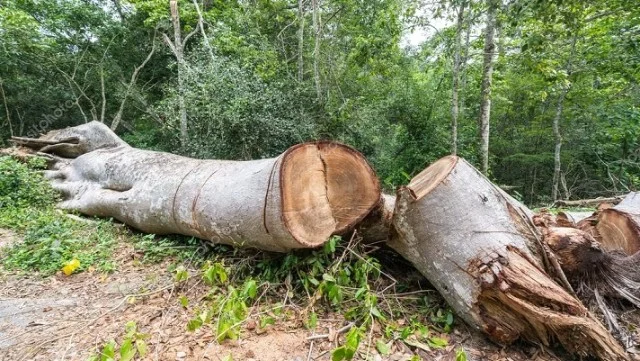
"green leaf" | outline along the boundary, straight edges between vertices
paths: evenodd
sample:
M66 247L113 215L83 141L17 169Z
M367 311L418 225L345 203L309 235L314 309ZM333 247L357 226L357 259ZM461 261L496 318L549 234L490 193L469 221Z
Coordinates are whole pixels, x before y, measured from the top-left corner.
M439 349L444 348L448 345L448 341L445 339L438 337L432 337L427 340L427 341L430 346Z
M179 283L187 280L189 276L188 272L186 270L183 266L181 266L176 269L175 280L175 282Z
M121 357L119 361L131 361L135 355L136 354L136 350L133 346L131 339L125 339L123 343L120 348L119 352Z
M323 276L323 280L328 281L326 282L331 282L336 283L336 279L332 276L326 273L324 273Z
M315 329L317 326L318 321L318 317L316 313L315 312L311 312L307 323L307 327L310 329Z
M358 300L364 293L368 291L366 288L362 287L357 290L354 297Z
M261 317L260 320L260 328L265 328L266 326L275 324L275 320L273 317L267 316L265 317Z
M115 360L115 341L110 341L104 346L101 352L101 356L100 360L103 361L111 361Z
M223 357L221 361L233 361L233 359L232 354L228 354L227 356Z
M412 332L410 328L409 327L405 327L401 330L400 339L404 340L408 338L410 336Z
M257 284L255 280L249 280L244 283L243 295L244 294L247 298L251 299L255 298L257 294Z
M372 307L370 311L372 315L379 319L379 320L383 321L387 320L386 319L379 310L376 306Z
M189 303L189 302L188 298L184 295L181 295L179 298L179 302L183 308L187 308Z
M190 320L187 324L187 329L192 332L198 329L202 326L203 323L199 316L195 318Z
M337 348L332 351L331 360L332 361L341 361L347 359L346 355L346 351L344 346L342 346Z
M387 355L390 353L390 349L389 345L385 343L381 340L377 340L376 343L376 348L381 355Z
M460 348L456 350L456 361L467 361L467 355L464 349Z
M135 341L136 348L137 350L140 355L140 357L144 357L146 355L147 351L147 345L145 341L140 339L139 339Z

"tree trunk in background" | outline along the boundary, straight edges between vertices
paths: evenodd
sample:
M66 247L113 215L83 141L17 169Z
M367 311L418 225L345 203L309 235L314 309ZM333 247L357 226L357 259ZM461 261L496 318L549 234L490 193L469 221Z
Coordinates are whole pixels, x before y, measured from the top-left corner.
M185 147L188 141L188 128L186 106L184 99L184 47L182 42L180 21L178 5L178 0L171 0L170 3L171 19L174 31L174 45L175 49L174 53L178 64L178 72L177 76L178 80L178 97L179 105L180 127L180 138L182 147Z
M556 112L553 121L553 132L555 141L554 154L554 169L552 185L553 185L552 194L552 198L555 202L560 198L559 189L560 178L561 168L561 157L562 137L559 126L561 116L563 109L563 105L568 89L563 89L559 97L556 108Z
M541 267L542 262L540 238L531 219L531 212L496 186L464 160L454 156L448 156L436 162L411 180L409 185L399 190L392 222L393 227L388 244L414 265L440 293L460 317L473 327L484 332L493 340L501 344L509 344L519 339L548 345L556 339L569 351L582 357L595 355L603 360L627 360L624 351L618 343L581 303L551 279Z
M464 0L459 6L456 28L454 56L452 74L452 101L451 110L452 114L451 125L451 155L457 155L457 136L459 107L459 85L461 61L461 35L464 18L464 11L466 3Z
M10 135L12 136L14 135L13 130L13 128L10 117L10 113L7 102L4 90L2 78L0 78L0 95L2 95L3 102L5 111L6 114L8 127L10 131Z
M62 193L63 200L58 207L93 216L112 217L145 232L159 234L184 234L213 242L282 252L298 248L310 248L320 246L334 234L341 234L356 226L380 201L380 187L375 173L361 154L348 146L329 142L306 143L293 146L277 157L250 161L203 160L183 157L167 153L143 150L131 147L119 138L104 123L92 122L81 126L53 131L38 139L17 139L36 150L53 154L53 169L45 173L54 188Z
M314 78L317 95L317 98L321 103L323 98L321 83L320 73L319 69L320 53L320 42L322 34L322 25L320 11L320 0L312 0L313 16L313 24L315 35L314 50L313 54L314 58L313 62L314 74Z
M193 3L198 15L198 27L200 30L201 34L203 38L203 42L206 49L212 62L215 61L215 57L208 37L204 28L204 18L197 0L193 0Z
M491 91L493 67L494 63L496 15L498 5L496 0L487 0L488 7L487 14L485 34L484 55L481 89L481 99L479 121L479 151L481 163L481 172L486 175L488 171L489 142L490 126L491 98Z
M298 65L297 63L298 71L297 76L298 82L302 82L304 75L304 28L305 24L304 13L304 0L298 0Z
M556 112L553 121L553 131L555 140L554 155L554 169L552 185L552 200L557 201L560 197L559 188L561 177L561 160L562 136L560 129L560 123L563 109L564 101L570 89L570 84L565 84L558 99L558 102L556 108ZM571 76L573 59L575 55L575 50L577 38L577 31L574 30L574 34L572 38L570 54L567 62L566 69L568 81L570 76Z

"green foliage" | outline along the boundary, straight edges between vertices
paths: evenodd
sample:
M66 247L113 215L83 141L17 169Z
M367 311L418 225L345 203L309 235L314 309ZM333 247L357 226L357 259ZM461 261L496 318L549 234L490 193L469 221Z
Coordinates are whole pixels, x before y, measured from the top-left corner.
M297 104L300 100L294 89L287 89L290 84L275 81L266 82L255 74L241 67L235 61L221 56L211 59L204 53L194 53L190 57L191 66L184 73L185 91L181 93L173 85L166 87L165 98L156 111L171 120L170 127L178 127L177 121L179 117L177 111L181 96L187 103L191 132L200 136L192 138L186 152L192 156L225 159L253 159L266 156L272 156L292 145L312 138L314 125L306 114Z
M136 233L128 235L127 239L134 247L135 252L142 255L142 262L156 263L168 258L180 260L188 259L196 252L200 249L201 241L191 237L174 235L170 236L159 236L152 234L140 234Z
M364 333L359 327L352 327L346 335L344 345L340 346L333 350L331 356L331 360L334 361L351 360L354 356L360 345L360 343Z
M176 60L170 49L162 44L161 33L173 34L167 1L135 0L122 7L72 0L44 3L31 0L7 0L0 9L0 86L2 91L0 118L0 143L11 134L34 136L51 129L102 118L102 94L106 100L104 121L109 123L122 106L122 137L136 146L202 157L250 159L277 155L292 144L323 137L348 143L362 151L373 164L385 188L392 189L404 184L428 164L449 152L453 53L457 34L454 24L432 31L420 46L404 47L409 32L433 23L434 19L454 19L459 1L446 1L424 4L409 0L354 1L350 0L325 0L318 11L323 24L319 33L313 26L311 4L305 3L301 20L291 1L218 1L201 3L209 45L197 30L185 45L185 63L179 67L184 89L178 89ZM640 91L640 54L637 50L638 7L618 0L590 1L512 2L498 12L500 32L492 89L490 168L495 182L511 186L526 204L550 204L554 143L551 126L561 94L568 90L559 122L563 139L562 156L563 197L586 198L637 189L640 183ZM462 47L467 57L461 75L458 153L473 162L477 159L477 124L483 39L472 36ZM477 34L483 27L484 2L473 1L468 4L462 31ZM192 2L179 3L183 39L196 28L198 18ZM180 147L178 127L181 96L185 104L190 142ZM155 43L156 52L130 89L123 82L144 59Z
M144 358L147 353L147 345L145 340L150 336L147 334L141 333L138 331L136 323L133 321L129 321L125 326L125 333L120 344L119 345L113 340L106 343L94 354L88 358L88 361L115 361L117 353L119 356L118 361L129 361L133 360L137 357L141 359Z
M57 197L45 179L36 171L42 168L43 162L34 160L24 165L8 157L0 157L0 201L3 205L0 209L0 227L12 229L24 234L24 240L5 250L2 255L2 264L5 269L38 272L44 275L50 275L61 269L68 262L76 259L80 262L79 271L94 267L101 271L112 271L114 266L111 257L117 236L112 224L107 221L98 221L94 224L88 224L71 219L53 208Z
M44 160L35 158L29 160L28 164L23 164L12 158L7 156L0 156L0 209L18 208L31 206L35 208L49 206L55 201L57 197L55 193L44 179L44 177L36 171L44 169Z

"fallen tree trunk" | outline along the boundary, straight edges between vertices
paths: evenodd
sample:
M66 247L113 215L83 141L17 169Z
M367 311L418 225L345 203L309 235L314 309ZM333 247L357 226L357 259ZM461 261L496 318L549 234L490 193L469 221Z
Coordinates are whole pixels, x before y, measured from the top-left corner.
M94 122L54 132L39 139L13 138L16 143L44 152L55 154L53 169L45 174L64 198L59 207L93 216L113 217L144 232L160 234L178 233L221 243L277 251L320 246L332 235L344 233L367 215L380 199L379 183L372 169L360 153L344 145L328 142L305 143L293 146L276 158L248 161L201 160L129 147L102 123ZM66 159L57 156L77 158Z
M414 264L443 296L456 313L472 326L483 331L496 342L507 344L521 338L547 345L555 338L568 350L581 356L596 356L604 360L626 360L627 356L617 342L580 302L555 283L541 268L543 252L537 246L540 242L530 218L531 212L495 186L467 162L455 156L448 156L436 162L411 180L409 185L399 190L396 202L389 245Z

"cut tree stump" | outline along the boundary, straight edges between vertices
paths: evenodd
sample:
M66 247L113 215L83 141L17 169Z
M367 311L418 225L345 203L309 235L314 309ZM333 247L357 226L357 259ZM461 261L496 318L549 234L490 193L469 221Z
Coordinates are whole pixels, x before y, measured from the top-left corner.
M389 245L412 263L433 285L443 296L456 313L470 325L486 333L493 340L502 344L509 344L521 338L546 345L557 339L568 351L583 357L595 355L603 360L628 360L623 349L600 322L596 320L580 302L552 280L541 267L542 261L537 245L541 243L530 218L531 212L494 185L466 161L453 155L439 160L412 179L409 185L399 190L396 202Z
M629 255L633 255L640 250L640 193L632 192L627 195L619 204L613 207L599 211L596 227L598 238L603 248L607 250L620 250Z
M61 192L64 198L59 207L92 216L113 217L144 232L159 234L177 233L197 237L214 242L277 251L320 246L332 236L350 230L377 205L380 199L380 187L373 170L361 154L348 146L330 142L305 143L291 147L278 157L251 161L197 160L166 153L137 149L129 146L102 123L94 122L79 126L51 132L39 139L13 138L14 142L52 155L53 169L46 173L54 188Z

